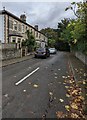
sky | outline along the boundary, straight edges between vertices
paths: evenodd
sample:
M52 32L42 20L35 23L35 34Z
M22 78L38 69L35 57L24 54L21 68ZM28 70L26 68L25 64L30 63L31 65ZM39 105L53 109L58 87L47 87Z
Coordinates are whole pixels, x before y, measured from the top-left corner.
M5 5L5 9L10 12L19 17L20 17L21 14L25 13L25 14L27 18L27 23L28 23L33 26L37 24L38 24L39 28L39 30L43 28L45 28L49 27L54 28L56 29L57 27L58 21L59 23L62 19L67 18L75 18L75 16L71 10L65 11L65 8L69 6L70 6L70 2L26 2L28 1L24 2L20 2L20 1L18 2L2 2L2 9ZM0 8L1 10L1 5Z

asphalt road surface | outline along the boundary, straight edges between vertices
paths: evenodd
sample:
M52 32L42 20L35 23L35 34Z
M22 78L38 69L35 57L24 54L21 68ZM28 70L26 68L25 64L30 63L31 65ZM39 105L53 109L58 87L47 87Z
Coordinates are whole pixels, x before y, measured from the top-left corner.
M55 55L51 55L49 58L45 59L40 59L32 58L28 60L18 63L3 67L2 72L2 117L5 118L41 118L44 116L47 118L56 118L56 113L57 111L61 111L66 112L65 108L64 106L68 104L68 100L66 97L66 89L64 84L64 80L63 76L65 76L69 75L68 60L68 53L62 52L57 52L57 54ZM60 102L59 98L60 99L65 100Z

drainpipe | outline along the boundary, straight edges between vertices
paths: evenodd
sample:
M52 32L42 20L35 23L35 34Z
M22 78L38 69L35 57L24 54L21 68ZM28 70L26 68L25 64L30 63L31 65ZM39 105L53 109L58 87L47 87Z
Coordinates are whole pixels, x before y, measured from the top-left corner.
M9 42L9 14L8 16L8 44Z

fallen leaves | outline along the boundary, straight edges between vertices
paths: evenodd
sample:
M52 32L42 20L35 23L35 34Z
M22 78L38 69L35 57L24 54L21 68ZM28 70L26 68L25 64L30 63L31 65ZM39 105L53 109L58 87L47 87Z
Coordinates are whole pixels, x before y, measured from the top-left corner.
M57 75L57 73L54 73L54 75Z
M69 74L67 77L70 78Z
M78 117L80 116L75 113L71 113L71 117L74 118L80 118Z
M18 76L13 76L16 77Z
M26 90L23 90L23 92L26 92Z
M69 88L69 86L65 86L65 88Z
M61 82L57 82L60 84L61 84Z
M77 110L78 108L77 104L73 102L70 106L72 106L70 107Z
M65 116L63 112L61 111L57 111L59 112L56 112L57 117L60 118L65 118Z
M59 99L60 102L64 102L64 100L63 99Z
M60 111L59 113L59 111L56 113L58 118L61 118L62 115L68 118L85 118L83 110L84 110L84 103L85 105L84 101L84 97L82 95L82 91L81 86L80 88L78 83L82 82L80 83L84 85L86 84L86 81L84 80L82 80L78 82L75 81L72 76L70 78L69 74L66 78L66 76L63 76L61 77L65 79L63 83L64 85L65 83L65 87L67 91L66 96L68 99L69 97L69 104L64 106L66 107L65 108L67 112L65 113L67 114L65 114ZM61 101L59 102L64 102L64 100L62 99L58 99ZM78 72L77 68L76 71Z
M64 118L62 117L63 115L65 119L66 117L69 118L81 118L81 119L85 118L85 114L84 112L86 104L87 106L87 101L85 101L85 97L84 99L83 94L84 96L83 91L84 93L83 89L87 90L85 89L87 89L87 81L84 79L87 77L87 73L82 70L84 69L79 68L81 69L74 68L74 72L79 75L75 76L80 79L77 81L74 79L73 72L70 67L70 66L69 64L69 69L70 71L65 73L67 73L67 76L65 75L60 76L63 78L64 82L61 83L64 84L65 87L67 92L66 95L66 96L69 100L69 103L65 105L66 113L64 113L61 111L56 112L57 117L60 118ZM59 100L60 102L64 102L64 100L60 98ZM87 96L87 92L85 94L85 96Z
M78 90L76 89L74 90L73 90L71 94L74 95L78 95Z
M65 96L69 98L71 96L69 94L65 94L67 95Z
M31 67L27 67L30 69L31 69Z
M31 82L27 83L30 85L31 85Z
M70 111L70 106L69 105L65 105L66 110L69 111Z
M65 84L67 83L62 83Z
M68 80L69 85L68 89L66 86L67 89L67 92L66 97L69 97L70 101L70 104L65 106L66 110L70 112L70 117L73 118L79 118L85 115L81 115L82 112L83 114L83 106L84 98L81 93L82 93L82 90L75 81L76 80L70 79L72 80Z
M54 97L54 101L55 100L58 98Z
M86 83L84 80L83 82L84 86Z
M47 69L49 67L44 67Z
M36 112L30 111L29 112L30 114L34 114Z
M80 100L84 100L84 97L82 96L78 96L79 101Z
M57 69L60 71L62 69Z
M39 86L36 84L33 85L34 88L38 88Z
M62 76L62 78L66 78L66 76Z
M86 73L84 73L84 77L86 77Z
M50 93L48 94L52 96L54 94L52 92L48 92Z
M54 78L57 79L57 77Z
M8 97L8 94L3 95L6 97Z
M49 86L53 84L53 83L52 82L47 85Z

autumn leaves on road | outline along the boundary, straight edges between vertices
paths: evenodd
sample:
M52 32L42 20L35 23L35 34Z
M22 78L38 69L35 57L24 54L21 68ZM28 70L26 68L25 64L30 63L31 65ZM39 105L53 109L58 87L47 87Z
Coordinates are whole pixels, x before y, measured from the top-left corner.
M64 80L65 79L63 84L65 84L65 87L67 91L66 96L68 98L69 102L69 104L65 105L65 109L67 110L66 114L61 111L57 111L56 114L58 118L84 118L85 119L84 111L85 109L85 97L84 99L83 95L82 91L83 93L82 89L78 83L80 83L84 85L86 84L86 80L81 80L77 82L76 80L75 82L74 76L73 78L71 74L70 78L68 75L68 77L64 77L63 75ZM60 102L64 102L64 100L60 99Z

